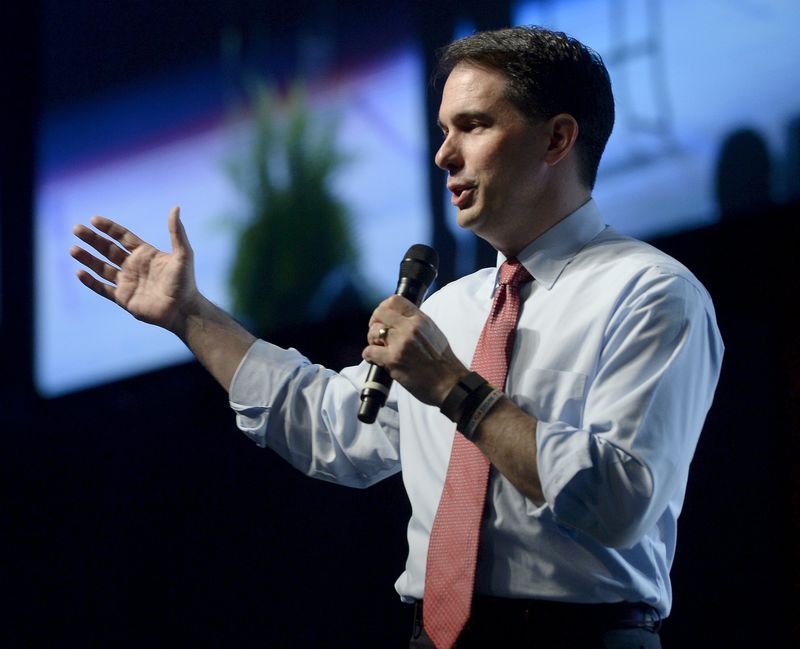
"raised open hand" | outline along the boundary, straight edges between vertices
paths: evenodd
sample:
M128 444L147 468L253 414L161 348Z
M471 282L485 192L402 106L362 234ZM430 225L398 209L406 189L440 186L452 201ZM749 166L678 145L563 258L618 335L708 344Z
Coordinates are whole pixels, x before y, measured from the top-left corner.
M70 255L108 283L101 281L85 270L79 270L76 274L82 283L98 294L117 303L139 320L160 326L180 335L186 312L193 301L199 298L194 278L193 253L180 218L179 208L175 207L170 212L168 222L172 248L171 252L163 252L142 240L124 227L104 217L94 216L90 223L110 238L104 237L84 225L76 225L73 231L75 235L93 249L98 256L75 245L70 250Z

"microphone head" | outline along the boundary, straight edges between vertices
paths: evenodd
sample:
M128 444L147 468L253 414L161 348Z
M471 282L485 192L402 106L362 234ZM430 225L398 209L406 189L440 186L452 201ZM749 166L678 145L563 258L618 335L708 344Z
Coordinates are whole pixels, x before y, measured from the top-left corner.
M424 244L415 244L410 247L405 254L400 266L400 278L417 281L427 288L432 284L438 273L439 257L437 252L431 247Z

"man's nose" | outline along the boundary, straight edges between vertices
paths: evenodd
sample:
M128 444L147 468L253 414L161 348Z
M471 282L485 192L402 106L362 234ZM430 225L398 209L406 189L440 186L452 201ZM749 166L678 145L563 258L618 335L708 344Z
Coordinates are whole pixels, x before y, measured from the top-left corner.
M435 156L434 161L438 167L451 173L459 168L462 164L461 157L455 142L451 136L447 136L440 146Z

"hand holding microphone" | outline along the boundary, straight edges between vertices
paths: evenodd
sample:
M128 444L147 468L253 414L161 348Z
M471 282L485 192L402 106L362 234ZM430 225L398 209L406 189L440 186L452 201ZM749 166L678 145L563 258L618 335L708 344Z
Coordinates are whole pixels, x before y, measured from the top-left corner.
M395 294L405 298L418 306L422 303L429 287L437 276L439 259L435 249L423 244L415 244L408 249L401 263L397 287ZM364 423L374 423L379 410L385 403L393 380L388 371L376 365L371 364L361 395L361 404L357 418ZM384 339L389 329L380 329L379 336Z

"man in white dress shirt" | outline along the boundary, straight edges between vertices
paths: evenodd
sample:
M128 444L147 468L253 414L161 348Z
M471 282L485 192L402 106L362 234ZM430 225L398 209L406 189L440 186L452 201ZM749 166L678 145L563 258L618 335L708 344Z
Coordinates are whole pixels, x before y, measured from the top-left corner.
M168 216L173 252L159 252L113 221L96 216L91 223L123 246L123 251L84 226L76 226L75 234L112 264L75 246L70 253L102 279L80 270L80 281L141 319L175 332L229 393L239 427L259 445L269 447L310 476L363 488L401 470L412 508L408 529L409 556L395 587L404 601L417 603L413 647L433 647L422 617L428 543L446 475L457 426L439 408L470 372L468 367L491 306L501 264L516 258L534 278L522 286L519 317L503 395L476 422L469 439L492 463L481 528L471 616L455 647L493 646L659 647L658 625L671 608L670 570L689 466L717 382L723 349L709 296L690 272L675 260L604 225L590 192L615 118L610 83L600 56L573 39L537 27L482 32L452 44L440 58L445 84L438 118L444 137L434 162L446 172L459 224L486 240L498 251L498 264L445 286L419 308L397 295L386 299L372 314L362 364L336 373L254 337L196 291L192 254L177 208ZM360 423L356 416L368 361L387 368L396 382L375 424Z

